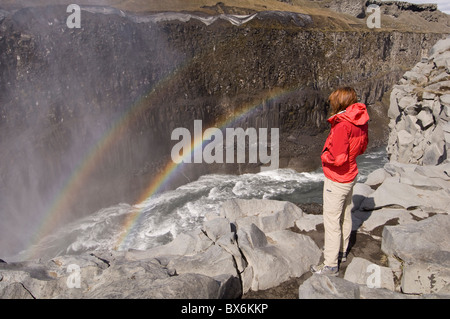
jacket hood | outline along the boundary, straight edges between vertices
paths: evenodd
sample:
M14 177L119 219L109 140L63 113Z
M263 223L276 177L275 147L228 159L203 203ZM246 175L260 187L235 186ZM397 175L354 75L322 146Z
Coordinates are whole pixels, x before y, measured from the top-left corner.
M362 125L366 124L369 120L369 116L367 110L366 105L362 103L356 103L347 107L346 110L332 116L327 121L333 125L343 121L347 121L355 125Z

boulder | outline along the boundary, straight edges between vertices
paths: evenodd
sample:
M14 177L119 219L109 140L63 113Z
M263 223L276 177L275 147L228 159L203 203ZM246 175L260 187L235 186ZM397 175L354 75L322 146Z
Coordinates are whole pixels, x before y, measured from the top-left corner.
M430 54L429 58L432 59L433 59L438 56L438 55L450 50L450 38L445 38L447 39L442 39L436 42L436 43L430 50Z
M321 251L310 237L286 229L293 227L298 219L309 223L308 230L321 216L304 216L302 211L292 203L268 200L235 200L224 203L221 216L210 216L199 229L180 234L170 243L143 251L132 250L127 252L104 252L100 251L73 256L60 256L48 262L34 261L23 263L0 263L0 296L7 298L19 297L34 298L236 298L246 291L272 288L293 277L299 277L309 270L310 265L319 262ZM67 270L73 266L75 273ZM68 289L71 285L77 288Z
M305 281L299 288L299 299L359 299L360 296L359 285L337 277L332 277L314 274L310 278Z
M450 202L448 192L442 189L437 190L433 188L434 189L421 188L401 183L398 176L386 178L383 184L374 191L370 196L363 200L360 209L365 210L372 210L384 207L401 207L406 209L410 208L421 207L425 209L429 208L433 208L439 211L448 211L450 208Z
M430 111L429 109L423 109L418 113L417 118L417 122L420 126L422 130L425 130L434 124L434 119L433 115Z
M247 263L238 246L236 238L236 234L233 232L234 233L229 233L220 237L216 242L215 244L219 246L232 255L236 264L237 270L241 273L242 273L247 265Z
M316 230L317 225L323 223L323 215L303 214L303 216L299 219L295 221L295 224L297 228L301 231L307 231L305 232Z
M220 286L219 282L210 277L198 274L182 274L178 276L168 277L154 280L146 278L142 276L136 276L130 280L120 280L115 279L112 283L94 291L88 293L85 298L94 299L217 299L220 295Z
M248 264L242 276L244 293L250 290L257 291L274 287L291 278L299 277L309 270L310 265L318 263L321 253L321 251L310 237L286 230L282 230L269 233L266 236L256 225L252 224L241 227L238 231L237 235L240 248Z
M130 260L142 260L162 256L176 255L177 256L181 255L185 256L194 255L205 250L214 243L212 240L206 236L204 232L200 229L197 229L190 232L182 233L177 236L173 241L165 245L159 246L146 250L130 250L126 252L125 257Z
M422 99L425 100L434 100L436 98L436 94L435 94L431 92L424 91L422 94Z
M445 51L447 52L444 52L435 57L433 61L437 69L438 68L447 68L448 65L448 61L450 61L450 51Z
M411 212L405 209L382 208L377 210L371 211L355 211L352 215L353 226L354 226L353 230L358 230L365 232L371 232L378 227L385 225L388 221L395 220L399 223L403 224L407 223L414 222Z
M450 138L441 127L449 122L450 100L448 92L450 85L450 75L447 71L450 66L450 53L447 46L450 41L448 37L444 42L438 42L432 56L425 61L419 62L412 70L405 73L400 85L395 86L391 93L390 104L388 115L390 119L389 127L391 131L389 136L387 149L390 159L405 163L413 163L422 165L437 165L441 163L447 158Z
M441 98L439 98L441 103L447 106L450 106L450 94L444 94L439 97Z
M262 200L252 199L248 200L238 199L233 199L222 204L220 215L230 220L230 222L235 224L238 228L254 224L264 232L268 232L286 229L295 226L295 221L302 217L303 213L301 209L292 203L283 201L269 200Z
M1 289L0 290L0 299L35 299L35 298L25 287L22 283L18 282L14 282Z
M394 255L404 260L411 260L419 256L418 254L425 254L435 251L450 251L450 234L447 229L450 229L450 216L443 214L438 214L419 222L393 226L385 226L383 232L383 236L381 248L384 253L388 255Z
M400 114L400 110L398 104L398 100L397 96L402 92L399 88L395 87L394 87L391 93L390 98L390 105L388 110L388 114L389 118L394 119L396 119Z
M450 236L448 230L450 227L450 216L443 214L439 214L418 222L393 226L384 226L381 250L389 256L394 256L402 260L403 265L402 280L401 284L403 293L415 293L420 294L427 293L450 294Z
M380 168L373 171L368 175L366 180L364 184L375 188L382 184L386 178L391 176L392 175L388 174L384 168ZM355 194L355 190L354 188L354 192Z
M352 200L352 211L357 210L358 210L360 206L364 199L371 195L374 191L370 185L365 183L356 183L353 189Z
M414 135L410 134L409 132L404 129L403 129L399 131L397 135L398 155L399 160L404 162L408 162L407 158L409 158L413 148L413 143L415 139Z
M345 272L344 279L355 283L368 286L372 288L383 288L394 291L395 289L394 278L392 270L390 268L377 265L365 259L358 257L354 257L351 262L347 267Z
M408 96L401 97L398 101L398 106L400 110L403 110L411 106L415 106L417 102L417 98L416 98L413 96L406 95Z
M390 290L382 288L371 288L366 285L363 285L351 282L342 278L314 274L303 283L299 288L299 299L420 299L425 297L420 296L410 295L394 292ZM434 299L435 295L429 297Z
M186 273L194 273L201 274L212 277L218 276L223 274L230 275L237 277L239 276L233 260L233 256L218 245L213 245L206 249L205 251L192 256L181 256L171 259L167 265L167 268L171 269L175 269L177 274Z
M438 251L403 262L401 282L401 288L404 293L419 294L431 294L450 295L450 251Z
M61 256L51 261L44 263L38 261L31 263L21 263L1 264L0 270L2 277L0 284L0 298L35 298L39 299L56 298L122 299L129 298L135 299L150 298L181 298L185 299L194 298L206 298L210 299L221 298L237 298L242 294L239 280L234 276L222 274L214 278L206 275L195 273L176 274L156 259L131 261L123 257L118 256L110 260L104 260L90 254L84 254L76 256Z
M215 242L221 237L228 234L232 231L230 222L228 219L224 218L214 218L216 219L209 220L204 222L202 228L208 237L210 239L214 242Z
M427 297L425 296L413 295L403 294L405 293L394 292L390 290L382 288L369 288L369 287L365 285L361 285L359 286L360 290L360 299L426 299ZM433 296L429 296L429 298L434 298L437 296L435 295Z

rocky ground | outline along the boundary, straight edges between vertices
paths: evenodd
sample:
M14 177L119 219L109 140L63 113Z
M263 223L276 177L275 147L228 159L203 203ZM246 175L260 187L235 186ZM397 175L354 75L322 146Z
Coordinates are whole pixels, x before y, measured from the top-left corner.
M448 230L450 226L450 202L448 194L450 187L450 162L436 166L424 166L391 162L370 174L366 182L356 184L353 201L353 230L349 259L341 264L339 278L309 274L310 265L319 263L322 257L323 235L323 223L320 205L313 204L303 205L302 209L292 203L270 200L232 200L224 203L220 215L208 215L201 229L180 235L171 243L144 251L115 252L95 251L77 256L59 256L52 259L13 263L0 262L0 298L208 298L284 299L299 298L450 298L450 240ZM378 270L374 288L369 287L371 278L370 266Z
M346 262L340 264L339 278L343 278L347 267L351 262L355 256L363 258L368 260L375 264L386 266L387 262L387 258L381 249L381 240L364 233L353 231L350 240L350 250ZM312 276L312 272L307 272L299 278L290 279L276 287L260 291L251 291L243 295L243 299L294 299L298 298L298 289L304 282ZM291 230L310 236L319 247L323 247L324 243L324 231L323 224L318 224L314 230L308 231L302 231L294 226ZM304 212L309 214L322 215L322 204L307 204L299 205ZM379 234L379 229L383 227L381 226L372 233ZM397 221L393 220L386 224L395 224Z

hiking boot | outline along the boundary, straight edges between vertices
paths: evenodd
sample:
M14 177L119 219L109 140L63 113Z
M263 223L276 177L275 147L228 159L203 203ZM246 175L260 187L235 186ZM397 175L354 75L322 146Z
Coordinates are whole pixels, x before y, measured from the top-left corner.
M334 267L326 266L323 262L322 264L315 266L311 266L311 269L310 269L312 273L325 275L330 276L338 276L339 273L337 265L336 267Z
M347 260L347 253L345 252L339 252L338 259L342 264L342 262L346 262Z

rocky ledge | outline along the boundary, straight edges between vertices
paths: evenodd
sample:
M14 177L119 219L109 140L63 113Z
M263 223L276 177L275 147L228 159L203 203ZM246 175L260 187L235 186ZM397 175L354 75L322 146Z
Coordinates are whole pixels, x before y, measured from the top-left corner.
M375 299L422 298L450 298L450 235L448 231L450 227L450 161L437 166L424 166L391 162L370 174L366 182L356 184L354 189L352 218L354 231L368 235L379 241L383 257L378 263L374 263L361 256L355 256L347 266L343 278L338 278L313 275L299 287L299 298L338 298Z
M296 225L310 229L312 223L320 222L321 216L307 216L293 203L268 200L234 200L224 203L220 216L207 216L201 229L180 235L171 243L145 251L111 252L97 251L76 256L60 256L47 261L40 260L24 262L0 264L0 297L5 298L237 298L247 291L271 288L293 277L299 277L309 270L310 265L319 261L321 251L312 239L307 236L288 230Z
M134 250L125 252L109 251L95 251L75 256L61 256L48 260L37 260L13 263L0 262L0 298L239 298L250 292L266 290L309 273L310 265L318 263L323 252L310 235L323 223L322 215L308 214L292 203L272 200L238 200L225 201L219 215L209 214L200 229L179 235L171 243L143 251ZM435 166L424 166L391 162L370 174L366 182L356 184L353 199L353 219L354 231L371 236L376 240L385 258L377 263L367 260L365 255L351 251L351 258L340 278L312 275L298 288L299 298L450 298L450 218L448 214L450 207L450 162Z

